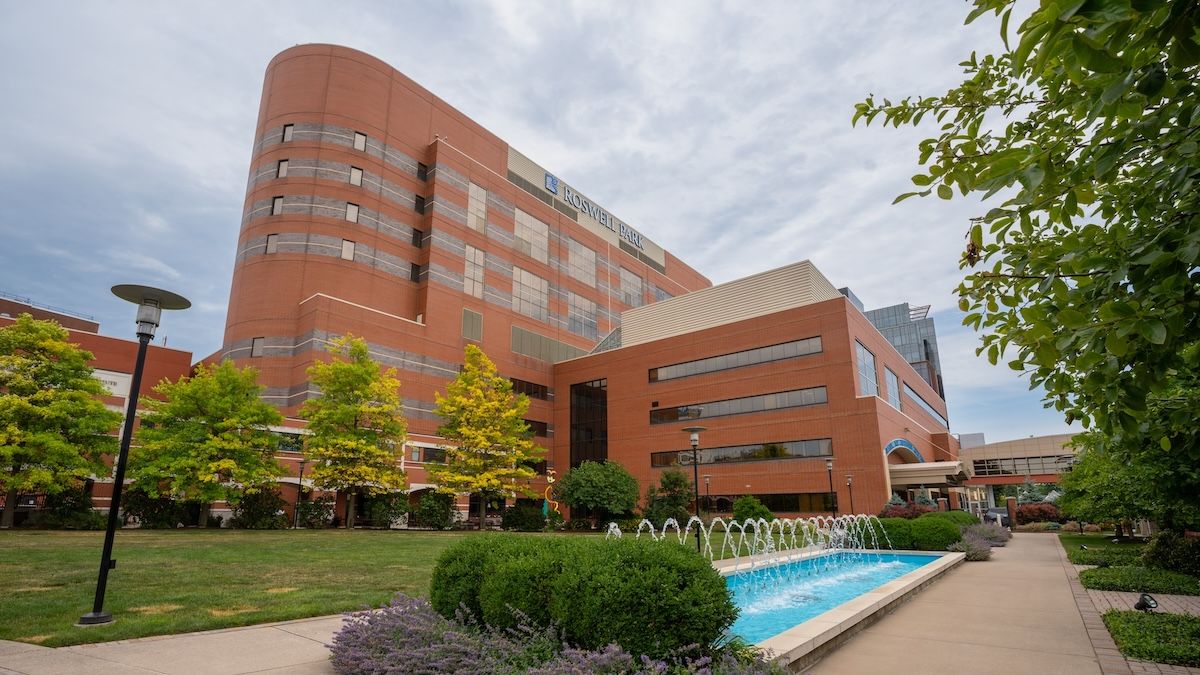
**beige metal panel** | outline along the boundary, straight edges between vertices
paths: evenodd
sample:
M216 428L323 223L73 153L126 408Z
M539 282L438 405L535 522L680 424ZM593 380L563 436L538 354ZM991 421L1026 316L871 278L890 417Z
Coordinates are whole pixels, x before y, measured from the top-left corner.
M1054 457L1076 453L1070 442L1075 434L1058 434L991 443L969 448L960 449L960 458L966 461L981 459L1002 459L1036 457Z
M634 309L622 313L622 345L627 346L666 338L828 300L843 297L832 283L819 272L811 262L806 260L776 269Z

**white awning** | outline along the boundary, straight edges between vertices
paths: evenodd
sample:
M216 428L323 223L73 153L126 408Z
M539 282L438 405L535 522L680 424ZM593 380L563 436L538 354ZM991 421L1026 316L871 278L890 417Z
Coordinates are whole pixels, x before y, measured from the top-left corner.
M958 485L967 478L961 461L939 461L930 462L888 465L890 478L893 487L904 486L922 485L927 487L946 486L954 486Z

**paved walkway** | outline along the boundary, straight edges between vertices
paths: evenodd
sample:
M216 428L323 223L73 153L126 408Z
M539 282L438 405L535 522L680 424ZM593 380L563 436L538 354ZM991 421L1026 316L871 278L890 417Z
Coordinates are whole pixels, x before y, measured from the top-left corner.
M1088 589L1087 592L1095 607L1102 614L1112 609L1124 611L1134 609L1134 605L1138 600L1141 594L1132 592L1104 591ZM1188 614L1195 616L1200 616L1200 596L1173 595L1153 593L1152 596L1158 603L1157 613Z

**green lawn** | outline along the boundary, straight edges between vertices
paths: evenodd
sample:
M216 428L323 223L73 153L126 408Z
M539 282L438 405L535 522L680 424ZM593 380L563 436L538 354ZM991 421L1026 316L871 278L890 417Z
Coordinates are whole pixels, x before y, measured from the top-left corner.
M211 629L330 614L386 603L397 591L426 596L434 564L441 551L472 532L317 531L149 531L127 530L118 532L113 553L119 564L110 574L105 608L118 619L111 625L83 629L72 626L79 616L91 610L103 537L103 532L0 531L0 638L54 646Z
M1081 534L1064 532L1059 535L1060 541L1067 553L1068 558L1073 564L1096 565L1103 561L1111 565L1137 565L1145 545L1138 540L1126 539L1118 543L1113 543L1111 533ZM1087 546L1087 550L1080 549L1081 545Z

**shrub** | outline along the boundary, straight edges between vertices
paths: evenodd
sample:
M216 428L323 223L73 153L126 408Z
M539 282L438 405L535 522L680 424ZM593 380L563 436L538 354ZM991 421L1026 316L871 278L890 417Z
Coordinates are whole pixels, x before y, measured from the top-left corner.
M243 494L236 504L232 508L232 516L229 522L230 527L249 529L283 529L288 527L289 523L284 511L286 504L275 489L262 489L255 492Z
M881 518L878 522L870 521L870 527L871 533L864 533L864 537L869 540L872 532L880 549L886 549L889 545L896 550L912 549L912 521L902 518Z
M1010 540L1012 535L1007 529L993 523L981 523L961 527L964 538L968 536L972 536L981 538L986 541L992 546L1003 546Z
M1174 531L1163 530L1153 536L1144 550L1142 561L1146 566L1169 570L1200 577L1200 539L1190 539Z
M1186 574L1153 568L1126 566L1118 567L1101 567L1081 571L1079 575L1080 581L1084 587L1099 590L1122 591L1141 593L1157 593L1187 595L1200 595L1200 579Z
M196 523L196 516L192 515L189 503L174 500L168 497L153 497L146 492L135 488L124 493L121 500L121 510L125 516L137 518L141 522L141 527L154 529L175 528L181 524Z
M937 511L926 513L920 516L922 518L939 518L947 520L959 526L975 525L980 523L980 519L972 514L965 511L955 510L949 511Z
M938 518L919 518L911 521L912 541L913 548L918 550L937 551L945 551L948 547L961 539L961 534L958 526L947 520Z
M1102 531L1101 526L1094 524L1085 524L1083 527L1083 533L1098 533Z
M438 530L449 529L453 522L453 516L452 512L454 501L454 496L431 491L425 493L421 498L415 511L416 521L420 526Z
M960 541L949 545L947 550L966 553L965 560L970 561L985 561L990 559L992 553L990 544L983 538L973 534L971 535L964 535Z
M604 518L633 511L637 504L640 489L637 481L619 462L596 462L586 461L568 471L554 486L556 495L573 510L596 510Z
M323 497L319 499L306 499L298 504L298 522L300 526L313 529L319 529L328 527L333 519L334 500L330 497Z
M651 485L647 491L644 517L649 520L658 527L662 527L666 520L673 518L683 527L691 516L687 508L693 497L693 489L692 482L684 472L678 469L667 469L660 475L660 486Z
M571 531L589 531L593 529L594 524L590 518L573 518L565 522L564 529Z
M898 518L915 519L927 513L934 512L933 506L926 504L906 503L900 504L896 504L889 502L880 514L880 518Z
M753 520L764 519L768 521L773 521L775 517L771 510L763 504L757 498L752 495L744 495L737 498L734 502L732 510L733 515L733 519L739 522L743 522L748 519Z
M527 501L519 501L514 505L506 508L502 515L501 525L503 529L529 532L540 531L546 529L546 518L542 512L541 506Z
M91 498L85 491L82 486L76 485L57 493L47 495L43 509L32 512L22 527L76 530L100 530L106 528L106 514L94 510Z
M398 520L410 511L407 495L403 493L390 493L366 498L365 509L370 527L390 528Z
M444 616L451 616L460 603L472 614L505 626L510 606L538 623L555 622L572 645L598 649L614 642L633 653L658 658L691 644L712 645L738 614L723 579L706 560L686 548L643 539L560 538L552 539L498 535L472 537L445 551L436 565L431 586L431 603Z
M1057 521L1061 519L1061 514L1059 509L1055 504L1047 502L1034 503L1022 504L1017 507L1017 524L1020 525L1037 522L1053 521Z
M1126 657L1159 663L1196 667L1200 666L1200 617L1168 614L1148 614L1135 611L1119 611L1111 610L1102 616L1106 626L1121 652Z

